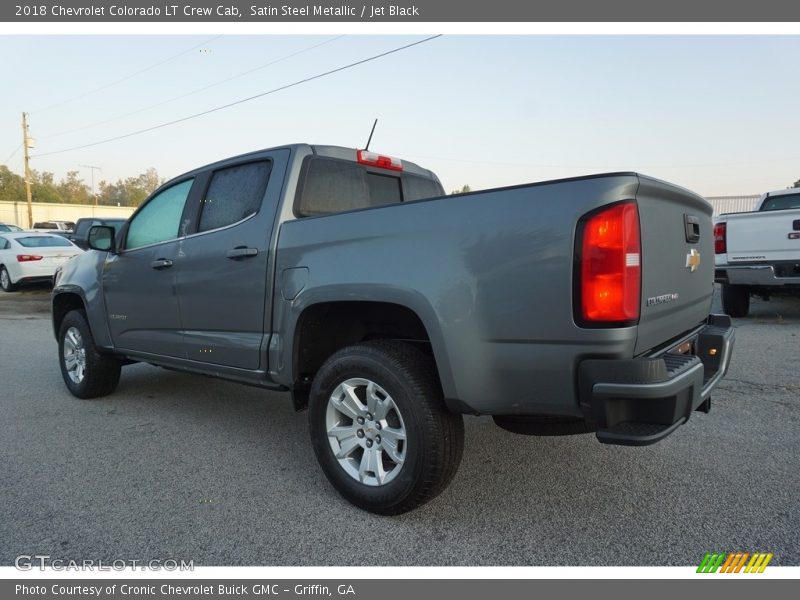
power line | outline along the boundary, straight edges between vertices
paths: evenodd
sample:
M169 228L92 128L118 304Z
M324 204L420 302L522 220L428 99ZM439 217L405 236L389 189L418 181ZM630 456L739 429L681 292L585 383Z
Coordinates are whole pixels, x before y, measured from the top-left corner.
M16 148L5 160L2 164L3 164L7 165L8 163L16 154L22 147L22 144L19 144Z
M180 118L139 130L86 144L49 152L38 154L34 157L40 157L62 153L99 145L138 135L172 125L210 114L297 86L361 65L430 41L443 35L437 34L393 49L325 72L251 96Z
M104 120L47 136L39 139L51 139L65 135L107 124L132 116L193 95L217 86L245 76L296 56L333 42L346 36L340 35L317 44L313 45L237 74L185 93L133 111L126 113Z
M198 48L222 37L222 35L217 35L178 53L160 61L150 65L126 76L94 89L90 90L68 99L39 109L34 113L37 114L65 105L111 87L135 77L182 56Z

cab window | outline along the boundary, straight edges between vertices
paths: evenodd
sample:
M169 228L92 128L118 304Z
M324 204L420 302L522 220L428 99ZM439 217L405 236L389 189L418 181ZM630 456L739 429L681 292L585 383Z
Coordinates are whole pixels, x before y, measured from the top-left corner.
M133 217L129 226L125 248L129 250L178 238L181 218L185 204L193 183L193 178L176 184L160 192L149 200Z
M198 231L202 232L220 228L236 223L257 213L260 207L266 188L271 169L271 161L259 161L226 168L214 172L202 203Z

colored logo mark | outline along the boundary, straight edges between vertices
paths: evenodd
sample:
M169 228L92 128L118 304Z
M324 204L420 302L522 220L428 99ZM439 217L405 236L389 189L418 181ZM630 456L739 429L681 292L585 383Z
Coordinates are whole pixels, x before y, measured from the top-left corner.
M756 553L739 552L735 553L706 553L696 572L699 573L737 573L741 572L746 573L763 573L769 563L773 557L773 553Z

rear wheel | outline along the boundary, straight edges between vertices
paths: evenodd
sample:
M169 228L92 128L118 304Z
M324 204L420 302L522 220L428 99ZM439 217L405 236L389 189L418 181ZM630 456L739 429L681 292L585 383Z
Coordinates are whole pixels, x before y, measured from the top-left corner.
M87 399L108 395L114 391L118 383L121 369L121 361L114 356L99 353L96 347L84 312L80 310L73 310L64 317L59 332L59 359L62 376L69 391L78 398Z
M11 282L10 276L5 266L1 266L0 269L0 287L6 292L12 292L16 290L18 286Z
M310 394L309 415L311 438L317 458L327 478L342 496L360 508L379 514L390 515L409 511L430 500L446 488L459 466L463 449L464 430L462 417L446 410L432 359L408 344L386 341L375 341L345 348L330 357L315 376Z
M750 301L750 294L749 290L746 286L722 284L722 303L723 311L732 317L745 317L749 313Z

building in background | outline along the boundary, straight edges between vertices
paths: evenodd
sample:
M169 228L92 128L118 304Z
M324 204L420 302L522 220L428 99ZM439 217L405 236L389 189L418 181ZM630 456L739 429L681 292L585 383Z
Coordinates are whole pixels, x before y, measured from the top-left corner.
M136 208L131 206L118 206L71 204L44 202L32 202L32 208L33 222L44 221L61 220L74 222L83 217L128 218ZM15 224L24 228L28 228L27 207L26 202L0 201L0 222Z
M755 207L756 203L760 197L759 195L743 195L739 196L728 196L706 197L706 200L710 202L714 208L714 216L726 213L745 212L751 212Z

